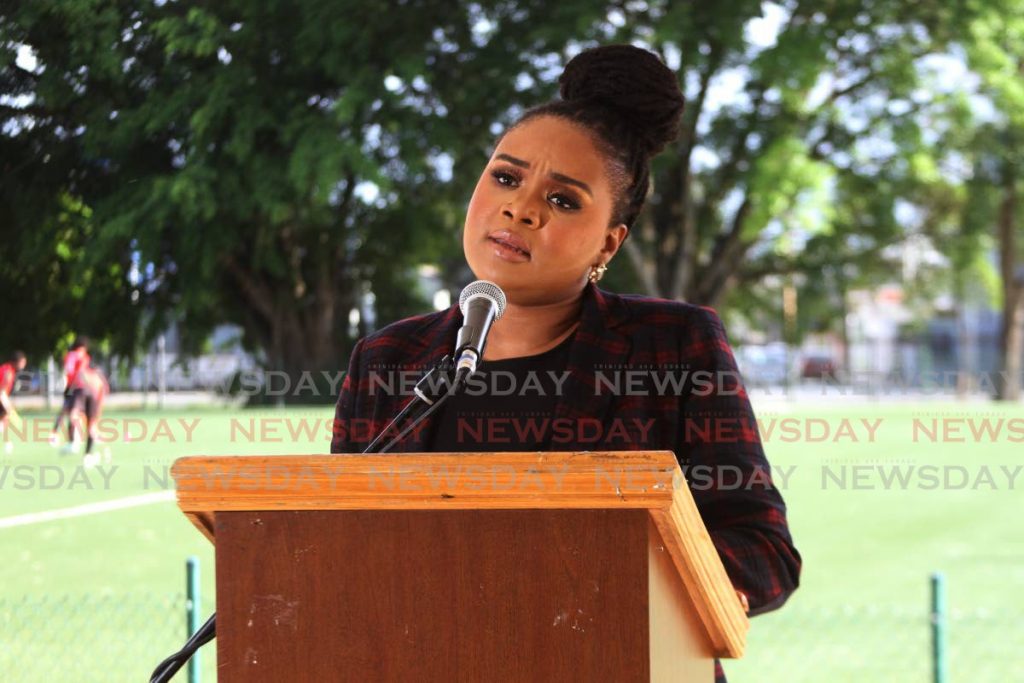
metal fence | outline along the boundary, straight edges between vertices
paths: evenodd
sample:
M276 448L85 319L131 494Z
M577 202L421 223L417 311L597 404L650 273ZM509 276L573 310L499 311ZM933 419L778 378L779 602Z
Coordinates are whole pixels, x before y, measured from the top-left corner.
M724 662L730 683L818 682L995 683L1018 680L1024 668L1020 615L1000 608L945 609L940 583L930 611L927 605L884 606L850 605L836 607L802 606L798 600L777 612L753 618L746 656L741 660ZM158 662L182 646L188 635L189 601L184 593L162 595L114 594L75 596L33 596L14 599L0 597L0 679L6 683L101 682L146 682ZM211 683L216 680L215 640L200 651L200 666L191 674L183 668L173 680ZM212 601L203 601L193 613L204 618L213 611Z
M0 598L0 679L6 683L111 683L148 681L155 666L164 658L180 648L187 638L186 617L187 598L184 594L112 594L95 595L35 595L16 598ZM202 681L215 681L215 654L211 646L202 653ZM187 672L183 670L173 680L187 681ZM212 603L202 606L212 612Z
M978 608L967 610L950 610L946 615L947 646L945 650L945 666L937 665L932 638L932 620L924 607L850 605L838 607L808 607L787 604L781 611L752 618L746 654L742 660L724 662L729 683L985 683L1003 683L1020 680L1024 667L1020 615L1004 609Z

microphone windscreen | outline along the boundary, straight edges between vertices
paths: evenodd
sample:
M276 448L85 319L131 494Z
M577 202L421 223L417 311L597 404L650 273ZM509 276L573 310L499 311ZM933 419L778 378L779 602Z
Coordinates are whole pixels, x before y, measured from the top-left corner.
M490 281L482 280L476 280L465 287L462 291L459 298L459 306L464 316L467 312L466 304L471 298L477 296L484 296L490 299L495 303L496 309L495 320L499 319L502 315L506 306L506 298L504 293L499 286Z

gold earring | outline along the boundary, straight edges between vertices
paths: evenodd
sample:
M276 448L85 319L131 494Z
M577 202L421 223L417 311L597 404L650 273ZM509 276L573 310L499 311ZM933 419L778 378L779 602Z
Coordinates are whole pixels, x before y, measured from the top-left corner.
M597 265L591 266L588 276L588 278L591 283L595 283L599 281L607 270L607 266L603 263Z

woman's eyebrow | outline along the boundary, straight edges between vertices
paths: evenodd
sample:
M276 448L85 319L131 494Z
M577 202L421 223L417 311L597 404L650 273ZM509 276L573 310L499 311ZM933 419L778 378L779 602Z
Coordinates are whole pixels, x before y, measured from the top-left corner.
M548 175L553 179L560 182L578 187L587 193L592 198L593 194L589 186L585 183L560 173L552 172Z
M499 160L503 160L516 166L521 168L530 169L530 163L524 160L519 159L503 153L496 155L495 159Z
M593 193L588 184L558 172L551 172L548 176L557 181L578 187L593 198ZM515 166L526 169L530 169L530 163L507 154L502 153L495 156L495 159L505 161Z

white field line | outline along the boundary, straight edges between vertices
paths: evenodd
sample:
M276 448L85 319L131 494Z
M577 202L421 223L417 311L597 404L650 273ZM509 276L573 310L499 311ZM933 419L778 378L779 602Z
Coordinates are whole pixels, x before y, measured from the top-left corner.
M29 513L0 518L0 529L15 527L106 512L139 506L175 500L175 491L161 491L105 501L33 513Z

